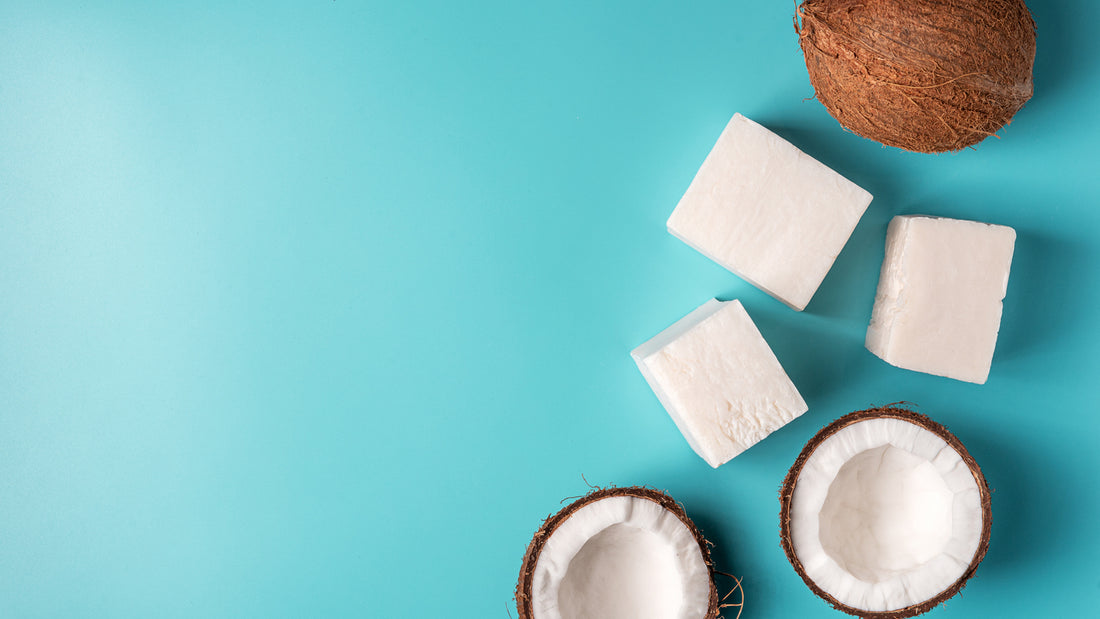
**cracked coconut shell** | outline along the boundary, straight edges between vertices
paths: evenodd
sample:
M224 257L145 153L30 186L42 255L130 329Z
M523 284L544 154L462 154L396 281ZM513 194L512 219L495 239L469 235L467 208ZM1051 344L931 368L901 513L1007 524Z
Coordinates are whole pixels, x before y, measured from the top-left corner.
M883 144L918 152L956 151L975 144L1003 128L1033 94L1032 71L1036 51L1035 24L1023 0L802 0L794 22L816 97L845 129Z

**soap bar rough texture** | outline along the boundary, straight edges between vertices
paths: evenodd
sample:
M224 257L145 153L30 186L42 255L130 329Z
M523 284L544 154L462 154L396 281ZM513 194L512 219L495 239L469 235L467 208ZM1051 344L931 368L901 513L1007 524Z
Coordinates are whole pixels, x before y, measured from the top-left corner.
M632 355L643 375L692 448L713 467L718 467L806 411L808 407L739 301L711 300L633 351Z
M670 233L740 277L797 310L804 310L873 198L871 194L760 125L737 113L726 127L667 222Z
M887 230L886 251L866 340L866 347L877 356L898 367L980 384L987 380L998 334L1016 235L1013 228L977 222L922 216L899 216L892 220Z

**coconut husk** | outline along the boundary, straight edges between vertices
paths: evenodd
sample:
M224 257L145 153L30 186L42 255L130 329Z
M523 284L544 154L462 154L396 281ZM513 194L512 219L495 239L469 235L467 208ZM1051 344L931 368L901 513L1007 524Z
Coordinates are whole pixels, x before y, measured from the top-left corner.
M955 151L977 143L1004 127L1033 94L1032 72L1036 50L1035 24L1023 0L804 0L797 9L795 26L816 97L845 129L887 145L919 152Z
M558 512L549 516L535 534L525 553L515 593L515 598L519 619L534 619L532 604L532 579L539 556L546 541L552 536L559 526L583 506L606 498L624 496L646 499L655 502L673 514L683 522L698 543L703 560L710 574L710 588L708 612L703 619L716 619L719 615L719 601L714 579L715 572L710 554L709 543L688 516L681 505L668 495L658 490L636 486L597 489L571 503Z
M786 476L780 491L780 528L781 544L786 556L800 577L814 593L838 610L855 616L878 619L900 619L925 613L958 593L972 576L988 551L992 519L990 489L977 463L957 438L944 426L919 413L890 405L851 413L840 418L823 428L805 446ZM973 475L979 489L983 523L979 545L966 571L949 587L937 595L925 601L897 610L875 612L858 609L842 603L821 588L807 576L804 567L794 551L790 533L791 518L790 513L792 498L796 483L807 460L826 439L842 429L858 422L879 418L894 418L910 422L936 434L958 453Z

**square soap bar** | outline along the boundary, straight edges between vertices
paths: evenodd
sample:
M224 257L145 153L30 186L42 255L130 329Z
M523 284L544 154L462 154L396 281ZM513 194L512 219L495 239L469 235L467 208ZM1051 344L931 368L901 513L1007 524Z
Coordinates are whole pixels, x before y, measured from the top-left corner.
M667 222L670 233L732 272L795 309L804 310L872 200L872 195L777 135L740 114L734 114Z
M692 448L713 467L718 467L806 411L807 406L740 302L711 300L633 351L632 355L641 372Z
M921 216L898 216L888 226L885 254L865 346L888 363L903 368L980 384L987 380L997 338L1016 235L1013 228L977 222Z

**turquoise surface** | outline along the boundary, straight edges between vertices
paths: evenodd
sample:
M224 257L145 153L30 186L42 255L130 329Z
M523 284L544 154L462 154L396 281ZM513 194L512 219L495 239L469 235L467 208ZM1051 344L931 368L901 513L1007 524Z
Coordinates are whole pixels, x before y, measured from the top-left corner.
M0 10L0 617L515 617L511 596L524 548L544 517L592 485L648 484L672 492L714 543L717 569L744 577L744 618L841 616L812 595L784 558L778 541L778 486L802 446L821 426L851 410L905 399L952 429L981 464L995 493L992 549L967 588L932 617L1068 617L1100 614L1097 378L1100 373L1100 222L1097 142L1100 137L1099 3L1030 0L1039 30L1034 97L999 138L960 153L930 157L888 149L843 131L814 100L791 24L793 2L337 2L2 3ZM739 110L872 191L876 198L806 312L796 313L705 259L665 232L665 220L729 117ZM910 212L1010 224L1019 235L996 355L988 384L973 385L892 368L862 348L890 217ZM715 295L742 301L809 404L810 412L716 471L690 450L628 357L631 349Z

